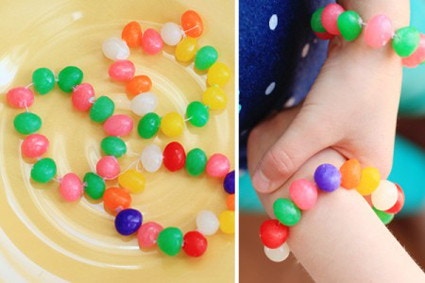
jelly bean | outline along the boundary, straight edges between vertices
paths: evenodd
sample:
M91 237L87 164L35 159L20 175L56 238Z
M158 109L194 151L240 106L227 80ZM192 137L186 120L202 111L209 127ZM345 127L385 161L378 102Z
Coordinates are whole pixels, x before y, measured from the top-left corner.
M366 196L364 195L369 195L374 191L375 191L379 184L381 179L380 173L379 173L378 169L377 169L373 167L366 167L362 169L361 174L359 185L355 188L361 195Z
M6 95L6 99L9 105L10 106L16 108L25 108L29 107L33 104L34 100L34 94L30 89L23 87L16 87L18 88L13 88L8 91Z
M259 235L263 245L271 249L275 249L282 245L286 241L289 236L289 228L281 224L278 220L274 219L270 219L263 222L260 227L260 231Z
M108 73L111 79L122 82L130 81L133 78L135 74L135 66L132 61L126 60L119 60L114 62L109 66Z
M184 235L183 240L183 246L182 248L187 255L193 257L198 257L202 256L205 252L207 248L208 242L207 244L207 240L204 235L203 235L197 231L189 231Z
M183 131L184 127L184 121L183 117L179 114L175 112L170 112L163 116L162 119L161 123L160 128L163 134L169 137L176 137L181 135Z
M159 234L163 229L163 227L159 224L155 222L149 222L142 224L137 233L137 237L139 246L141 248L150 248L156 245L158 236Z
M26 137L23 141L21 145L21 151L23 156L29 158L36 158L42 156L47 150L49 145L49 141L48 140L44 135L38 134L31 134Z
M125 25L125 26L122 31L121 36L122 40L124 40L129 47L132 48L140 47L142 42L142 30L141 26L138 22L134 21L132 21Z
M350 159L350 160L345 161L341 167L340 166L341 180L341 186L347 189L353 189L353 188L357 187L360 182L361 174L361 166L358 160L354 159Z
M328 33L329 32L318 33L316 32L315 34L318 38L323 40L327 40L331 39L335 37L336 36Z
M220 224L220 223L217 217L213 212L204 210L199 212L196 218L196 222L197 230L203 234L207 236L213 235L214 234L218 231Z
M425 35L423 34L420 35L420 40L419 45L415 52L409 56L402 59L402 62L404 66L411 67L415 67L424 62L425 60Z
M187 120L188 119L189 123L196 127L202 127L206 125L209 119L209 112L207 106L202 103L198 101L193 101L187 106L186 115Z
M154 144L152 144L145 147L142 152L140 158L143 168L147 171L152 173L158 171L162 164L163 157L161 148Z
M166 22L162 27L160 33L163 40L167 45L174 46L178 44L181 40L184 34L181 28L181 27L176 24L171 22Z
M385 211L386 213L395 214L401 211L404 205L405 199L404 193L400 186L397 184L395 184L397 189L398 195L396 203L389 209Z
M90 109L89 115L91 120L98 123L102 123L105 121L110 117L111 117L115 109L115 105L113 101L107 96L102 96L98 98L97 98Z
M148 76L144 75L138 75L129 80L126 85L126 91L130 96L134 96L139 94L142 93L147 92L151 89L152 85L152 81L151 80Z
M88 83L82 83L77 86L73 89L73 93L71 97L72 103L75 109L79 110L84 112L89 110L92 106L94 101L95 93L94 89L92 85Z
M72 173L68 173L62 177L60 181L59 192L61 196L65 201L70 202L76 201L80 199L83 194L84 190L84 186L82 182L78 176L76 174Z
M219 178L225 177L229 172L230 168L230 162L228 158L224 155L219 153L216 153L211 156L208 161L206 167L206 171L209 176Z
M123 60L127 59L130 55L130 51L128 46L126 42L119 38L113 37L104 41L102 45L102 50L105 57L114 61L119 60Z
M25 112L18 114L14 119L14 126L17 132L18 132L25 135L34 133L37 131L41 128L42 121L41 121L40 117L33 113L29 112Z
M119 188L115 187L111 187L111 188L106 189L103 196L104 207L106 211L114 215L115 215L121 211L121 210L129 208L131 204L132 200L131 196L126 190Z
M133 128L133 120L130 116L121 114L117 114L110 117L106 120L103 126L104 130L107 135L116 136L126 136L130 134Z
M386 45L390 41L394 34L394 32L391 21L387 16L380 14L371 18L367 23L364 29L364 40L369 47L376 48L380 48Z
M292 182L289 188L289 194L291 199L300 209L304 210L308 210L312 208L316 204L318 196L318 190L315 184L305 179L299 179Z
M130 106L133 113L139 116L142 116L150 112L152 112L156 109L158 102L157 96L154 93L150 92L146 92L135 96L131 101L131 106Z
M392 42L392 46L395 52L401 57L407 57L413 54L418 47L420 42L420 33L416 28L412 27L405 27L397 30L394 35Z
M183 243L183 235L180 229L179 229L175 227L167 227L162 230L159 234L157 240L157 244L160 250L163 252L168 255L173 256L177 255L180 251L182 247Z
M121 138L113 136L109 136L102 139L101 144L101 148L105 155L110 155L118 158L124 155L127 151L127 147L125 143Z
M114 156L104 156L97 162L96 166L96 170L97 174L107 180L112 180L118 177L120 172L120 166L117 160Z
M281 223L286 226L290 226L290 227L295 225L300 221L301 217L301 213L300 209L296 206L294 202L289 199L285 198L277 198L273 204L273 208L274 214L279 221Z
M179 170L184 167L186 158L186 155L183 147L180 143L176 142L171 142L164 148L163 155L163 163L164 165L168 170L173 172Z
M193 176L198 176L204 172L206 167L207 159L205 152L198 148L197 148L190 150L187 154L185 166L185 167L188 173Z
M207 70L217 61L218 57L218 53L216 49L214 47L210 46L204 46L198 50L195 56L195 68L201 71Z
M322 33L326 32L326 29L323 27L321 18L323 13L324 7L321 8L316 10L312 15L310 23L312 30L317 33Z
M227 209L232 210L234 211L235 209L235 195L233 194L229 194L228 196L227 194L226 201L226 205Z
M142 215L138 210L130 208L128 208L120 211L117 215L115 219L115 227L118 233L122 235L127 236L137 232L137 231L141 225L143 220L143 216Z
M185 37L187 38L183 38L183 40L178 43L175 50L175 56L177 61L184 63L190 62L195 56L198 48L197 39L190 37Z
M187 36L193 37L196 38L200 36L203 32L204 26L203 28L203 23L202 19L199 14L195 11L192 10L188 10L183 13L181 17L181 25L183 29Z
M321 20L323 26L326 30L329 33L333 35L339 35L340 33L337 24L337 20L340 14L344 12L344 8L338 4L334 3L329 4L323 8Z
M265 246L264 249L265 254L271 261L276 262L281 262L288 258L290 251L289 246L286 244L288 243L285 243L279 247L275 249L271 249Z
M130 169L121 174L118 178L118 182L120 186L121 187L132 193L142 193L145 187L145 179L144 175L140 172L134 169Z
M233 170L226 175L223 183L223 187L225 191L229 194L234 194L235 192L235 171Z
M87 195L91 198L95 200L101 199L103 197L105 190L106 184L105 186L105 181L98 175L94 173L90 172L89 172L87 173L86 173L83 179L85 186L84 190Z
M379 210L373 207L372 208L373 210L378 217L381 221L382 223L386 225L390 223L393 219L394 218L394 214L389 213L382 211Z
M318 166L314 173L314 179L319 189L326 192L332 192L337 189L338 189L341 184L341 174L337 168L331 164L323 164L319 166Z
M55 162L50 158L44 158L39 160L33 165L33 166L31 170L31 178L35 181L39 183L46 183L50 181L55 177L57 169Z
M362 30L362 20L360 16L357 12L353 11L346 11L342 13L338 17L337 21L337 25L342 37L346 40L348 41L352 41L358 38Z
M72 92L74 88L75 87L81 83L83 79L83 72L78 67L74 66L67 66L59 72L58 77L58 85L61 90L68 93Z
M210 108L210 109L215 110L223 110L226 108L227 102L227 96L223 90L220 87L216 86L211 86L207 88L207 90L203 93L202 98L202 102Z
M208 85L212 86L215 85L223 87L229 80L230 78L230 71L229 67L225 64L220 62L217 62L211 66L208 71L207 76L207 81Z
M371 201L374 207L379 210L384 211L388 210L389 209L395 205L398 199L398 190L395 184L389 181L385 180L381 180L377 188L371 195Z
M223 233L228 234L234 234L235 228L235 213L234 211L226 210L219 214L220 229Z
M50 69L44 68L38 68L33 72L32 77L33 86L37 93L41 95L43 95L49 93L54 87L55 83L56 83L54 74Z
M144 52L148 54L153 55L157 54L162 51L163 47L163 42L161 36L156 30L150 28L144 31L142 38L142 48Z
M157 133L160 127L161 122L161 118L155 113L152 112L147 114L141 118L138 124L138 132L139 136L145 139L148 139L154 137Z

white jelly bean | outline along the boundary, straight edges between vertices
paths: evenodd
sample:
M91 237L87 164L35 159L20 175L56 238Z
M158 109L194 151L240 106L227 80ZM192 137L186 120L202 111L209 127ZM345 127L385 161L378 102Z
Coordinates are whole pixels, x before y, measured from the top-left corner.
M106 57L110 59L115 61L118 60L123 60L127 59L130 55L130 50L126 43L126 42L119 38L113 37L104 41L102 45L102 50L105 56Z
M171 22L167 22L162 26L161 31L161 35L162 39L167 45L174 46L178 44L181 40L183 35L183 32L180 26L176 24Z
M163 155L161 150L160 147L154 144L151 144L144 148L141 155L140 160L142 164L144 169L149 172L156 172L161 166L162 165Z
M132 112L139 116L143 116L148 113L150 112L154 112L156 108L158 103L157 98L155 94L151 92L145 92L134 97L131 101L131 108Z
M220 223L217 217L213 212L204 210L206 211L200 211L196 218L196 222L197 230L204 235L208 236L214 234L218 231Z

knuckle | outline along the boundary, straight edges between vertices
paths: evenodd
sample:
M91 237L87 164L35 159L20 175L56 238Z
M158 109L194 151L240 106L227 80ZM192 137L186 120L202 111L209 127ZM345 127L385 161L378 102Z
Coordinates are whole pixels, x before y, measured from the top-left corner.
M272 170L282 177L287 177L291 174L294 167L294 164L288 153L284 150L274 147L270 149L265 158L265 164L263 164Z

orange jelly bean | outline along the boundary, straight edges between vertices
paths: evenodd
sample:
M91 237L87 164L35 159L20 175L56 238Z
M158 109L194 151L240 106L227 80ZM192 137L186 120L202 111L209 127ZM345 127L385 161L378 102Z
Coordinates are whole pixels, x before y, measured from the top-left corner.
M226 205L228 209L234 211L235 209L235 195L233 194L229 194L226 199Z
M125 190L120 188L114 187L113 187L106 189L106 190L103 197L104 205L105 210L114 215L115 215L120 211L122 210L130 207L132 199L130 194Z
M121 36L122 38L127 44L130 48L140 47L142 42L142 31L141 27L139 23L135 21L132 21L127 24L122 31L122 35Z
M126 91L128 95L134 96L144 92L148 92L151 89L152 85L151 79L148 76L144 75L139 75L134 77L127 83L126 87Z
M195 38L200 37L203 32L203 23L201 18L199 14L196 12L192 10L187 10L181 17L181 25L186 35Z
M345 188L346 189L352 189L358 186L360 182L361 174L361 166L358 160L354 159L351 159L344 162L340 169L340 172L342 176L341 181L341 186Z

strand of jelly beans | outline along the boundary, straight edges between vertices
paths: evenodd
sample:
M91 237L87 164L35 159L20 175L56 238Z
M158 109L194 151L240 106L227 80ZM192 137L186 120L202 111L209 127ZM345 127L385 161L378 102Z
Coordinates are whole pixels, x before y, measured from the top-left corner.
M108 39L103 43L102 48L104 56L114 61L110 66L108 73L112 80L125 83L126 92L131 101L131 109L136 115L141 116L137 127L140 138L148 139L156 136L159 130L168 137L177 137L181 135L185 127L185 121L195 127L203 127L209 122L210 110L217 111L225 110L227 103L227 96L222 88L230 80L230 69L225 63L217 62L218 52L213 46L207 45L198 49L197 39L202 35L204 24L198 13L190 9L181 15L181 25L171 22L165 23L159 32L152 28L148 28L143 32L140 24L135 21L128 23L123 29L121 38L113 37ZM194 101L188 104L184 116L176 112L167 113L161 117L154 112L157 105L157 97L151 90L153 81L146 75L135 75L135 64L128 59L130 55L130 48L141 48L145 54L152 55L160 53L163 49L164 43L170 46L175 46L175 57L177 61L184 63L194 62L195 69L202 72L207 72L207 87L202 96L202 101Z
M415 27L408 26L394 30L391 20L387 16L382 14L378 14L374 16L365 23L357 12L350 10L345 10L340 4L332 3L324 7L320 8L313 13L311 20L311 27L318 37L322 39L330 39L337 35L341 35L346 41L353 41L357 39L363 31L364 35L364 40L367 45L372 48L380 48L390 43L395 52L401 57L403 65L410 67L415 67L425 61L425 35L420 33Z
M402 209L404 202L404 194L400 186L387 180L381 180L379 171L373 167L368 167L362 168L359 162L353 158L345 162L339 169L330 164L323 164L317 167L314 173L314 182L306 179L299 179L292 182L289 188L289 198L277 198L273 204L274 216L277 218L264 221L260 228L260 238L264 246L264 251L266 255L271 261L278 262L285 260L289 256L290 248L286 242L290 233L290 228L298 224L302 216L302 211L308 211L314 207L318 197L319 191L329 193L334 191L340 187L347 189L355 189L368 200L373 210L384 224L389 224L396 214Z

